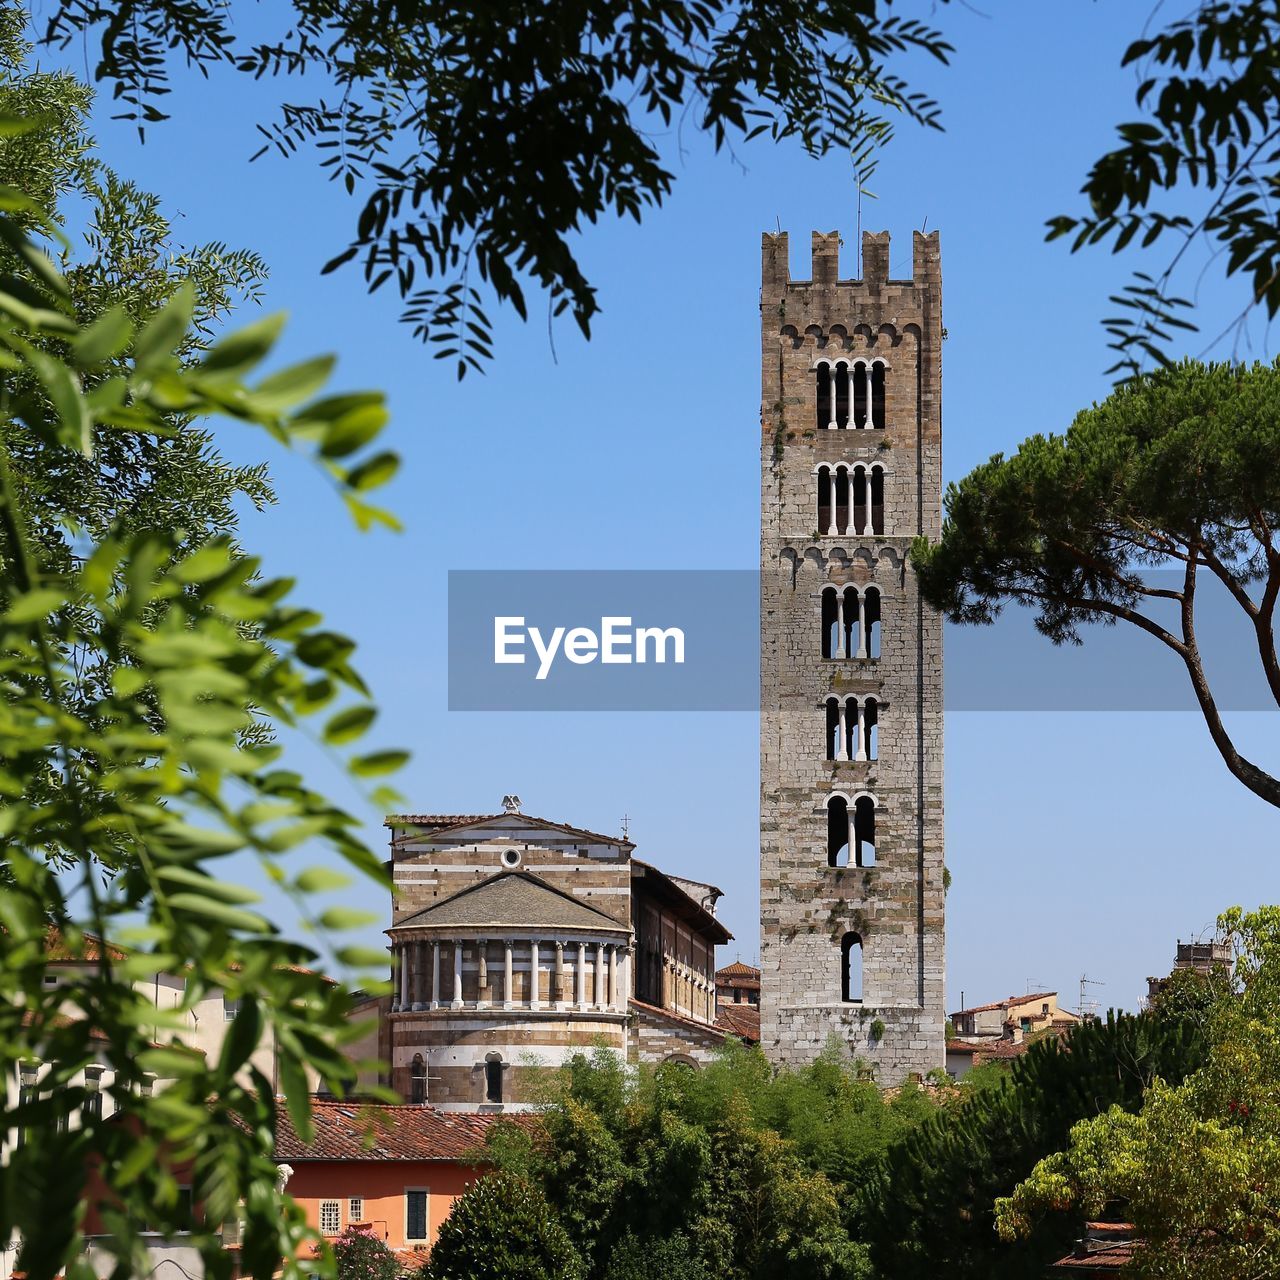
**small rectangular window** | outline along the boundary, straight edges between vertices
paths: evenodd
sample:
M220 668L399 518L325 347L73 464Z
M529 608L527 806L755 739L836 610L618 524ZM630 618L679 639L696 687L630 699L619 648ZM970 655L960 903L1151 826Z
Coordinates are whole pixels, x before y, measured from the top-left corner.
M427 1229L428 1215L427 1211L428 1193L424 1190L406 1190L406 1239L411 1242L425 1241L427 1237Z
M341 1232L341 1204L339 1200L321 1200L319 1208L319 1226L321 1234L327 1236L338 1236Z
M363 1199L359 1197L351 1197L348 1203L348 1223L360 1222L364 1220L364 1216Z

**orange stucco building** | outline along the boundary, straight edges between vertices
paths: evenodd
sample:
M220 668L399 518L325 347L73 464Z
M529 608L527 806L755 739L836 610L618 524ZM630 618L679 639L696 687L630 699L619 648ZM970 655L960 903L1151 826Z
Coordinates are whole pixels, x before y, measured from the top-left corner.
M305 1144L294 1131L282 1107L278 1118L275 1156L288 1192L304 1209L309 1224L331 1239L353 1224L364 1225L396 1251L428 1250L457 1197L485 1171L479 1155L494 1116L470 1113L445 1113L428 1106L394 1106L313 1100L314 1138Z

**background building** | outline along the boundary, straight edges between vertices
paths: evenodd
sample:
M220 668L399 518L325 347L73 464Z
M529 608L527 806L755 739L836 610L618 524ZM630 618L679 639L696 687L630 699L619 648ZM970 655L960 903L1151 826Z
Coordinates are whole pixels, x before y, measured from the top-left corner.
M381 1004L379 1051L390 1064L390 1082L409 1102L427 1102L446 1110L496 1110L526 1107L535 1095L538 1071L565 1062L572 1054L601 1048L623 1059L655 1061L673 1057L698 1063L724 1042L715 1025L715 947L731 937L714 915L718 888L671 876L632 856L632 842L524 814L517 798L508 796L501 812L488 815L397 815L390 817L393 888L391 939L395 993Z
M888 233L862 235L860 279L839 279L840 235L813 233L811 279L791 281L786 233L762 237L761 886L762 1047L775 1061L811 1061L833 1036L855 1057L873 1063L883 1083L944 1065L944 940L941 620L920 599L908 554L914 536L938 537L941 525L941 285L939 236L914 234L912 279L890 280Z

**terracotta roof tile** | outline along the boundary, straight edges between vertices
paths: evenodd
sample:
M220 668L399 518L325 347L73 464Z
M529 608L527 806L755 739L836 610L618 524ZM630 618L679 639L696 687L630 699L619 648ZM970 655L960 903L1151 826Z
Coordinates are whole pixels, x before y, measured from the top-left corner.
M531 825L556 830L584 840L613 844L626 848L634 847L633 843L624 837L598 833L528 814L503 812L485 815L401 814L388 815L383 822L385 827L404 826L419 826L429 829L430 833L491 822L507 818L519 818ZM420 837L416 833L399 839L407 842Z
M108 960L121 961L127 958L128 952L114 944L106 943L98 936L87 932L83 934L83 946L78 950L73 950L63 934L57 927L50 925L46 932L45 939L46 960L57 962L82 962L95 963L101 960L104 944Z
M965 1008L957 1011L951 1015L953 1018L972 1013L985 1012L1005 1009L1015 1005L1020 1005L1039 1000L1043 1001L1050 998L1056 998L1057 992L1050 991L1011 996L1003 1000L987 1004Z
M275 1149L276 1160L468 1161L481 1146L498 1115L444 1112L429 1106L312 1100L313 1141L305 1143L299 1138L282 1104L278 1109Z
M758 1006L747 1004L737 1004L729 1003L720 1008L715 1024L716 1028L729 1033L748 1043L755 1044L760 1041L760 1011Z
M760 969L746 964L740 961L735 961L717 970L715 976L717 981L735 978L743 978L753 980L758 983L761 977Z

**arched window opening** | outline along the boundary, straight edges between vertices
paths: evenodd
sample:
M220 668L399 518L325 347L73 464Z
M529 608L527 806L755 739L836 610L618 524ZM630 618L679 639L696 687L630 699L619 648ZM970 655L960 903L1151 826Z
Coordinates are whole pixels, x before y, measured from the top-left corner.
M486 1055L485 1068L486 1101L490 1103L503 1103L503 1062L500 1054L496 1053Z
M849 865L849 818L847 801L841 796L832 796L827 803L828 821L828 867L844 867Z
M843 935L841 942L841 1000L848 1003L861 1003L863 999L863 944L861 936L855 932L848 932Z
M835 411L832 421L836 427L842 429L850 425L849 416L850 386L850 372L847 364L838 364L834 369L833 373L835 392Z
M832 499L833 503L831 533L836 535L845 534L851 530L849 505L850 495L849 475L845 467L834 468L832 477L833 491Z
M817 499L818 517L817 530L820 535L826 535L834 532L833 524L835 491L833 471L823 466L817 473Z
M870 796L862 796L856 800L853 812L852 837L854 864L860 867L875 867L876 860L875 802Z
M870 481L871 530L873 534L881 535L885 534L884 519L884 474L883 469L876 467L871 470Z
M874 587L867 587L864 592L861 604L861 616L866 633L865 654L860 641L859 655L879 660L881 654L881 598L879 590Z
M861 725L865 741L865 758L873 761L878 759L878 704L876 698L867 698L862 709Z
M871 380L872 416L871 425L877 429L883 429L885 425L885 404L886 374L885 365L878 363L872 367Z
M829 365L823 364L815 369L816 385L816 425L818 429L828 429L833 423L832 371Z
M868 506L868 494L867 477L865 469L860 466L854 469L852 478L853 530L858 534L864 534L867 528Z
M837 656L839 620L838 595L836 588L825 588L821 595L821 647L822 657L829 659Z
M843 727L840 718L838 699L830 698L825 701L824 709L825 719L825 758L830 761L844 759Z
M854 395L853 414L851 425L861 429L867 427L867 401L868 397L867 370L865 364L860 363L855 368L853 373L854 383Z
M425 1064L421 1054L416 1054L412 1060L410 1080L410 1102L414 1104L424 1104L427 1100L427 1077Z

